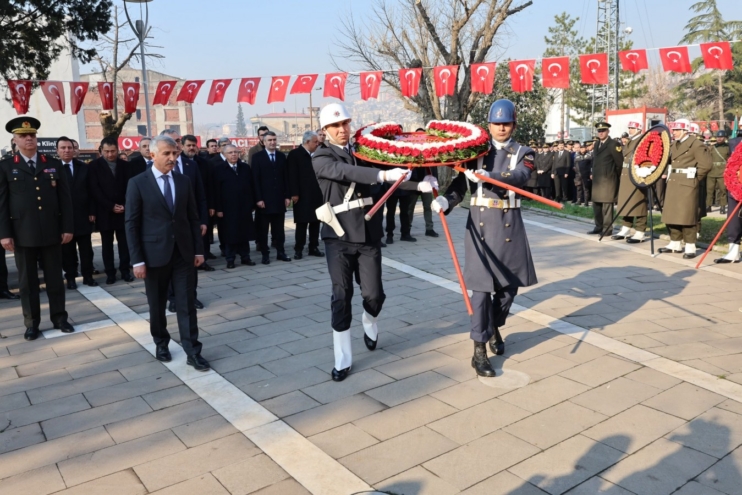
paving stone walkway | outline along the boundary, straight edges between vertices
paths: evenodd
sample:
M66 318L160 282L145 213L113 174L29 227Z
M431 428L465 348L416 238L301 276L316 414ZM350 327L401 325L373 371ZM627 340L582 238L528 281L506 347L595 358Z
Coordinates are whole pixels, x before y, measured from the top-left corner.
M199 272L199 298L207 307L198 314L205 356L214 365L214 379L231 384L261 406L322 456L316 461L358 480L359 485L342 486L329 470L323 488L310 485L300 452L276 448L237 422L218 403L218 391L204 392L181 373L161 364L134 338L118 312L76 291L67 291L70 318L83 332L25 343L18 302L0 302L0 494L260 494L353 493L360 484L394 494L671 494L742 494L742 401L733 399L742 385L742 265L695 271L690 263L669 256L649 257L647 242L634 250L584 237L585 224L528 212L527 227L540 284L523 290L515 302L526 310L508 319L505 356L491 359L501 376L479 381L469 365L472 348L462 297L440 280L456 281L444 238L424 238L419 215L412 227L418 243L396 242L384 250L384 278L387 299L380 321L379 349L368 353L362 341L359 295L355 296L353 373L339 385L329 380L333 362L328 279L324 258L226 270L223 258L213 262L215 273ZM142 282L118 283L103 289L135 313L148 312ZM449 218L460 256L466 211L458 208ZM663 363L678 363L680 371L638 360L627 349L649 352ZM558 330L568 323L585 330L581 337ZM588 342L600 335L613 351ZM8 258L12 286L15 279L13 260Z

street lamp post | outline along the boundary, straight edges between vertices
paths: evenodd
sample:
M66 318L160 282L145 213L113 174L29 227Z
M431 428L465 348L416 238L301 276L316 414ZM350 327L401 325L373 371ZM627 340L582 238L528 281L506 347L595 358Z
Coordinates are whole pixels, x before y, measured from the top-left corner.
M151 137L150 105L149 100L148 81L145 58L145 41L147 33L149 29L148 22L148 3L153 0L124 0L124 7L127 20L132 29L139 41L140 54L142 66L142 83L144 88L145 106L147 129L147 135ZM127 8L127 3L140 4L140 19L132 21ZM142 20L142 4L144 4L144 17Z

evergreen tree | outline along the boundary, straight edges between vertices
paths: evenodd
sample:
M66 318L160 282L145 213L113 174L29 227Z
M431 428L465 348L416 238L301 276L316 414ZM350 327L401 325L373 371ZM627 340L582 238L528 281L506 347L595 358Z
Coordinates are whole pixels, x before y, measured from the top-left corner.
M247 137L247 128L245 119L243 111L241 104L238 104L237 121L236 126L236 130L235 132L237 137Z

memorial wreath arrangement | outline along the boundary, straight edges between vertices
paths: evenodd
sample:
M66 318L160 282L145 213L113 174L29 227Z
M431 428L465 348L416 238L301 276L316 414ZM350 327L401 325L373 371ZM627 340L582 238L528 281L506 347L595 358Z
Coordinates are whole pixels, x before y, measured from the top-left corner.
M726 166L724 174L724 180L728 191L735 200L742 201L742 179L741 175L742 169L742 146L737 146L734 152L729 159Z
M639 187L646 187L655 183L665 171L669 157L670 149L670 138L668 129L663 125L653 127L649 130L641 137L632 157L631 168L631 179L634 184Z

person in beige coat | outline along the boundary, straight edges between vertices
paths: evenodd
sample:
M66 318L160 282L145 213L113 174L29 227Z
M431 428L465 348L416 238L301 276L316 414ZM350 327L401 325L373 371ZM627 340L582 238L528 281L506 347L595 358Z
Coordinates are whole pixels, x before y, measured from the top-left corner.
M696 248L695 244L700 216L699 193L700 183L712 169L712 160L707 147L694 136L689 135L690 127L690 122L684 118L669 124L674 140L671 146L670 159L662 220L667 226L670 233L671 241L667 246L658 250L661 253L682 253L681 241L685 241L685 251L682 258L691 259L696 256Z
M619 232L610 238L614 240L621 240L626 239L626 243L639 243L644 240L647 223L647 201L646 190L636 187L631 180L630 173L633 156L641 137L642 124L638 122L629 122L628 129L629 137L627 143L623 148L624 161L620 181L618 196L618 207L622 209L617 213L623 217L622 226ZM628 237L633 225L635 229L635 235Z

